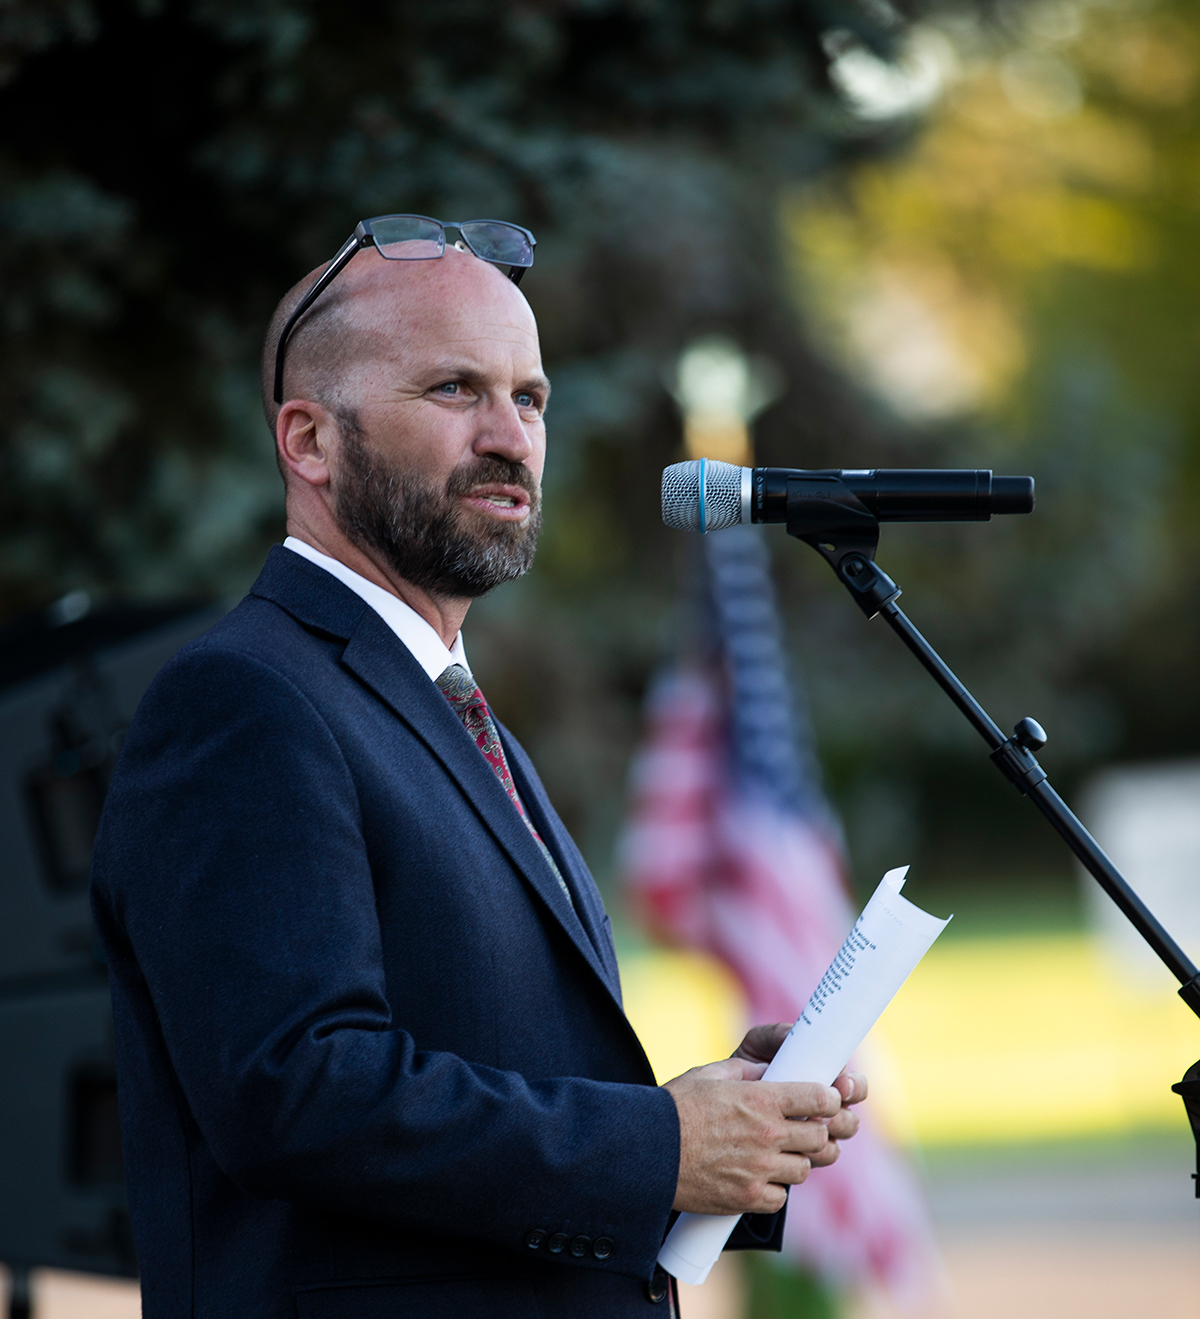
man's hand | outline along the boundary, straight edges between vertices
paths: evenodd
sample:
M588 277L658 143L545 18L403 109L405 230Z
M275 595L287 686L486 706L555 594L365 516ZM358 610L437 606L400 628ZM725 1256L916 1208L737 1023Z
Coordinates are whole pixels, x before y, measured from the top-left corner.
M731 1059L693 1069L665 1084L677 1106L681 1132L680 1170L674 1209L708 1214L774 1213L784 1206L787 1186L803 1182L812 1167L829 1165L839 1156L838 1141L854 1135L859 1119L847 1106L867 1097L867 1081L858 1073L842 1073L831 1087L815 1083L763 1083L758 1080L790 1029L788 1024L752 1028Z

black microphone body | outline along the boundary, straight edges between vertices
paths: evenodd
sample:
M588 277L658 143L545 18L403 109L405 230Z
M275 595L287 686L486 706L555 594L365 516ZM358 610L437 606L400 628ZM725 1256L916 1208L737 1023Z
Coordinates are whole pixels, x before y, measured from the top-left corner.
M662 497L663 521L671 528L703 532L716 531L741 523L785 523L790 534L802 538L840 529L863 531L882 522L989 521L993 514L1027 514L1034 509L1034 480L1025 476L994 476L990 469L834 469L818 470L738 466L707 458L673 464L663 471Z
M838 500L839 487L846 489L880 522L913 522L988 521L993 514L1025 514L1034 508L1034 479L1020 476L994 476L990 469L837 469L815 470L777 468L753 468L751 480L750 521L757 523L788 523L790 503L794 511L796 501Z

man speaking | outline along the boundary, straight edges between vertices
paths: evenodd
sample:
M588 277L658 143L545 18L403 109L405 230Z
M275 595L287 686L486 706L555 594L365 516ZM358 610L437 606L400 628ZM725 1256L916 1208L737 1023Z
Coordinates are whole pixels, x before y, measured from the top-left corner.
M786 1189L835 1156L866 1082L846 1074L835 1085L755 1083L785 1028L757 1027L734 1056L658 1086L623 1010L608 920L589 874L521 747L493 717L471 674L460 631L470 601L529 568L538 534L548 385L532 314L512 277L532 263L533 237L515 226L464 221L452 246L438 221L395 215L363 222L327 268L306 278L282 301L266 337L263 395L285 485L288 535L237 609L163 668L130 728L98 838L92 896L112 975L127 1178L147 1319L379 1319L397 1317L616 1319L669 1301L667 1280L654 1263L673 1210L747 1215L734 1245L777 1247Z

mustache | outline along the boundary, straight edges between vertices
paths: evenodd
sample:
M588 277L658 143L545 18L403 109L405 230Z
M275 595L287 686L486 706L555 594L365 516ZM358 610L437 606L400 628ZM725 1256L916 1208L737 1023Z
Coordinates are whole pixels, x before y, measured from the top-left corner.
M476 459L470 464L455 470L448 479L446 487L447 496L453 497L467 494L478 485L492 483L514 485L524 489L530 497L531 508L536 508L540 500L540 485L536 477L524 464L513 462L491 455L485 455Z

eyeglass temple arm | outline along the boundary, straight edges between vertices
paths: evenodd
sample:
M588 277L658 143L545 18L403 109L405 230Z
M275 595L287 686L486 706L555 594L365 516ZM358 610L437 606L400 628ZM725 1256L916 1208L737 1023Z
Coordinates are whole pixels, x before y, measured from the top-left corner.
M360 225L355 233L342 245L323 273L302 299L285 324L277 344L274 379L274 401L278 404L283 403L283 382L286 345L297 322L358 251L374 242L373 236L363 231Z

